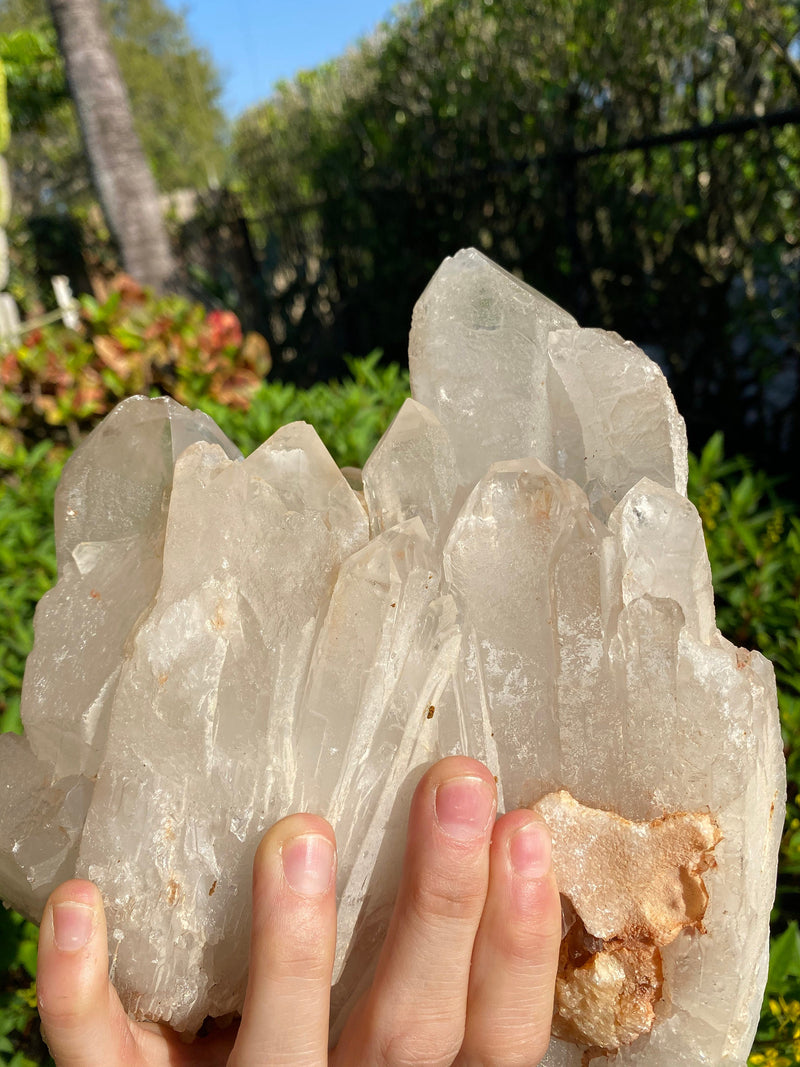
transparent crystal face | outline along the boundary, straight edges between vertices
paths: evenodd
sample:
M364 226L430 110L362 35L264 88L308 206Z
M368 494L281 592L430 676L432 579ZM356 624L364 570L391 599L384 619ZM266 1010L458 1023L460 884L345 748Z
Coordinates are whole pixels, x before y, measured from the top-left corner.
M773 671L762 657L735 649L716 631L710 575L699 519L685 495L687 464L685 430L663 376L641 351L613 334L579 328L570 316L472 249L444 261L415 308L409 348L413 393L363 469L343 476L310 426L285 426L245 461L208 418L169 401L134 398L116 408L67 463L55 503L60 581L39 604L23 694L24 738L0 736L0 897L36 919L52 886L72 874L96 880L106 901L115 980L129 1011L187 1030L241 1007L246 980L250 866L261 833L290 810L312 809L332 820L339 844L339 910L334 1031L370 973L396 890L409 796L423 768L442 755L465 752L491 767L506 810L564 791L586 808L641 825L676 813L711 822L719 836L703 878L703 922L686 921L643 962L633 949L590 953L605 936L581 910L582 873L568 870L586 968L564 996L579 1013L591 986L623 991L634 973L659 992L632 1011L599 1012L592 1033L556 1032L545 1062L550 1067L579 1067L585 1047L620 1033L620 1064L743 1064L755 1029L763 984L785 784ZM604 900L625 898L632 875L610 870Z

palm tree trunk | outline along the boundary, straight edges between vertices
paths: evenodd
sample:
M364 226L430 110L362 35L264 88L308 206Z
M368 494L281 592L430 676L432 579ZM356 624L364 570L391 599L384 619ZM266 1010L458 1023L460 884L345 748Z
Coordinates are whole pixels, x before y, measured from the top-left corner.
M105 26L99 0L48 0L64 61L71 95L75 104L95 186L108 224L119 245L125 270L141 283L160 290L175 269L155 183L134 128L129 99Z

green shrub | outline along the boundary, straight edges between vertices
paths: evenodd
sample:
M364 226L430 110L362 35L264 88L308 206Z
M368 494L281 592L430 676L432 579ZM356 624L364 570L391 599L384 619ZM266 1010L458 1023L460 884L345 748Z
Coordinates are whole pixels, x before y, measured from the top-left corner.
M749 1062L754 1067L789 1067L800 1062L800 932L796 921L791 921L782 934L773 938L771 944L769 972L758 1033Z
M734 643L763 652L775 666L787 767L788 789L787 815L780 856L769 975L757 1037L749 1063L755 1067L789 1067L800 1062L800 934L792 917L800 914L800 693L800 519L778 494L775 483L762 472L753 471L745 458L725 460L721 435L713 436L698 458L690 457L690 493L702 516L714 583L718 626Z
M36 957L38 934L37 928L12 911L0 908L0 1067L36 1067L40 1064L52 1063L41 1038L36 1011Z
M722 437L714 435L698 458L690 457L690 492L702 516L714 583L718 626L736 644L761 651L775 666L787 763L788 787L787 823L781 851L781 878L778 889L778 912L786 918L800 914L800 738L800 520L792 506L778 496L775 484L762 472L754 472L745 459L724 460Z
M231 311L206 311L203 307L176 296L156 297L125 276L119 276L108 299L101 303L87 295L80 299L80 329L76 332L59 324L29 331L20 346L0 356L0 419L6 450L14 443L45 439L68 440L73 444L121 399L134 394L167 394L192 407L206 397L230 408L247 410L271 364L267 342L257 333L243 334L238 319Z
M48 442L41 442L28 452L22 444L16 445L10 455L0 454L0 618L0 730L19 730L19 698L25 661L31 646L33 613L36 603L54 582L56 574L53 528L53 497L67 451Z
M789 770L789 814L782 846L769 983L757 1040L750 1063L755 1067L777 1067L800 1062L800 935L791 918L799 913L797 891L800 868L800 820L796 801L800 784L800 631L800 523L765 475L752 471L744 459L725 460L721 439L715 436L691 464L690 493L702 514L713 572L720 627L737 643L762 650L776 665ZM31 645L33 606L55 578L52 514L53 493L69 447L43 442L28 448L19 443L0 457L0 559L3 565L0 589L0 727L19 730L19 693L24 660ZM381 366L376 355L350 363L351 379L301 390L278 382L265 382L255 390L247 408L228 408L206 395L199 403L247 454L283 423L302 418L314 424L339 464L361 466L408 392L408 376L394 365ZM0 913L0 1067L46 1063L35 1020L34 969L36 930L13 913Z
M215 419L228 436L248 455L283 424L298 420L312 423L338 465L361 467L404 400L409 394L408 374L396 364L379 364L380 352L376 351L362 359L347 359L351 377L340 382L318 383L307 389L300 389L290 383L265 382L254 395L249 410L228 409L211 398L203 398L198 405Z

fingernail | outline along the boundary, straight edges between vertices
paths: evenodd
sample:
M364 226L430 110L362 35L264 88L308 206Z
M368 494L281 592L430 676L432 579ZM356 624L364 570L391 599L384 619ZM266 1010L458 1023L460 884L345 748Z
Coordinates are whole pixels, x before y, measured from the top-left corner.
M541 879L548 873L551 861L551 838L545 823L534 821L516 830L509 842L509 854L512 865L516 874L527 879Z
M284 844L281 851L284 874L287 882L297 893L307 896L320 895L331 886L335 862L335 850L329 839L319 834L308 833L294 838Z
M62 952L74 952L84 947L90 939L95 923L93 910L91 906L76 902L66 901L53 905L53 936L56 947Z
M435 797L435 810L437 821L444 832L457 840L464 841L473 840L481 836L486 832L495 813L495 793L482 778L465 776L444 782L438 787Z

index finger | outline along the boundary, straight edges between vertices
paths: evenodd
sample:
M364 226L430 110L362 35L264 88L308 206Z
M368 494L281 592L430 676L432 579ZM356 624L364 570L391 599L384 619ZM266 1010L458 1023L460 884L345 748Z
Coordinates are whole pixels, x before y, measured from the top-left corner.
M283 819L270 829L259 847L254 864L253 885L253 921L248 986L241 1024L230 1063L231 1067L270 1067L274 1064L290 1064L294 1067L323 1067L327 1063L331 981L336 938L335 843L332 827L321 817L302 814Z

